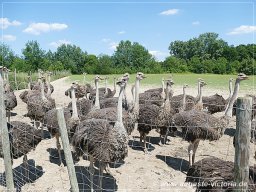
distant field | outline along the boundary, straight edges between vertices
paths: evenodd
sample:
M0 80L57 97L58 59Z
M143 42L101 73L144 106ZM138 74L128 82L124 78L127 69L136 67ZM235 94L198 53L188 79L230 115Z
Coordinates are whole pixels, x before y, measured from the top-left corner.
M207 87L214 88L223 89L227 89L228 87L228 81L231 77L235 79L237 75L226 75L206 74L173 74L173 79L176 86L187 84L192 87L196 86L197 79L200 78L204 79L207 84ZM170 74L146 74L147 78L143 80L143 81L142 85L146 85L146 86L150 85L155 86L161 85L161 79L164 78L166 79L169 78ZM249 80L241 82L241 90L249 90L252 94L254 87L255 89L255 76L251 76L250 75ZM83 75L73 75L68 79L71 81L79 80L80 83L83 83ZM86 75L86 82L93 82L94 75ZM108 75L109 77L108 83L111 84L113 81L113 77L121 77L121 75ZM135 80L135 74L131 74L130 82L134 82ZM106 75L100 75L103 77Z

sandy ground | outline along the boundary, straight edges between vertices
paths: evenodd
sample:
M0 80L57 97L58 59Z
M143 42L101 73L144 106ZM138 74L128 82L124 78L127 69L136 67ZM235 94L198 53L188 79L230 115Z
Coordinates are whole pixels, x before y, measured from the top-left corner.
M158 134L153 130L148 137L150 154L145 154L141 149L139 143L138 132L135 130L132 135L129 145L129 153L124 163L116 164L111 166L111 175L104 174L103 183L103 188L107 191L143 191L147 192L152 191L180 191L195 191L195 188L184 182L186 177L186 172L188 168L188 156L187 152L188 142L184 141L178 137L170 137L170 144L163 146L158 146ZM56 142L54 138L44 140L37 146L35 150L30 152L28 156L30 168L30 178L31 182L24 181L24 170L22 164L22 157L14 161L13 168L15 175L15 183L18 189L22 191L44 191L55 192L70 191L70 186L67 167L60 167L56 151ZM233 118L230 128L220 140L215 142L201 141L198 148L196 156L196 161L209 156L215 156L225 160L234 161L234 149L232 144L235 124L235 118ZM71 100L63 94L69 86L67 78L63 78L53 82L55 90L52 97L56 99L57 106L63 106L68 104ZM81 159L75 166L79 184L80 191L85 191L89 189L88 160ZM18 105L13 112L18 114L11 119L18 120L30 123L28 118L22 116L27 113L26 106L18 97ZM206 87L203 94L208 95L218 93L227 98L229 92L222 90L214 90ZM2 186L3 180L4 166L3 159L0 159L0 191L4 191L5 187ZM197 93L197 89L188 88L188 94L195 96ZM180 94L182 89L179 87L174 87L174 94ZM251 155L256 148L251 143ZM250 156L250 165L254 164L255 160ZM98 176L96 171L94 182L97 183ZM17 90L16 94L17 96L22 92ZM142 86L142 91L149 87ZM217 116L223 115L220 112ZM131 93L128 97L131 98Z

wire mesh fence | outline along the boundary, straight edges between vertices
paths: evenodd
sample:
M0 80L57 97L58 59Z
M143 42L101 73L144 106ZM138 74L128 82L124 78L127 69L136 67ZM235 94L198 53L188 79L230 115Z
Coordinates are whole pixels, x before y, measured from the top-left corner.
M235 133L236 125L235 117L231 118L223 136L221 136L215 141L209 141L208 137L210 133L206 131L203 139L200 140L195 159L197 167L193 167L197 172L191 176L185 176L191 168L189 164L189 153L188 149L191 142L185 141L189 134L187 127L198 130L213 128L210 122L212 117L202 119L201 124L193 124L193 115L188 118L184 118L183 121L190 121L184 126L179 126L179 130L175 132L171 131L175 124L172 119L168 121L168 126L162 129L169 130L167 140L167 144L159 145L161 128L157 129L159 126L153 118L137 125L129 136L128 145L128 156L122 160L105 162L94 160L93 169L90 168L90 158L89 154L97 147L97 153L99 157L109 154L107 150L114 149L119 152L121 147L118 142L116 143L112 142L110 135L109 126L114 127L113 121L108 124L103 124L101 135L92 140L89 138L81 140L79 147L80 151L80 159L72 146L72 137L74 133L70 133L73 124L66 120L67 130L70 137L69 142L72 153L79 191L91 191L91 187L96 191L191 191L195 191L197 186L203 184L202 181L212 185L220 185L220 188L227 189L226 185L232 184L233 165L235 152L233 144L233 137ZM11 117L11 122L8 127L13 165L14 184L17 191L69 191L71 188L63 149L60 150L61 156L61 160L59 155L57 139L59 132L59 126L57 122L49 124L43 122L35 123L41 119L36 117L31 119L27 115L27 103L22 102L19 97L23 90L14 91L18 101L18 105L12 110ZM63 84L53 84L55 89L51 97L55 99L56 107L66 107L71 118L73 112L72 108L67 108L68 104L71 102L70 98L65 96L64 93L70 86L68 82L60 82ZM160 110L165 100L161 99L160 100L147 98L146 100L141 100L140 107L142 107L155 104ZM0 185L0 190L6 190L6 180L4 166L1 162ZM205 103L208 109L212 106L218 107L223 111L213 115L217 120L222 117L226 104L213 104ZM254 144L251 144L250 153L250 165L253 165L255 161L253 156L255 151ZM252 166L250 170L250 179L255 182L255 173ZM147 128L142 138L140 133L137 128L143 126ZM206 174L206 172L219 171L219 174L214 175L214 179ZM101 175L100 171L103 162L108 164ZM109 111L105 108L105 120L109 121ZM90 83L94 88L94 80L88 81L78 82L80 83ZM145 140L148 153L144 152L143 138ZM27 81L23 81L19 83L23 87L27 87ZM125 122L134 116L123 116ZM78 105L78 111L84 111L83 107ZM57 114L53 113L51 118L57 118ZM77 102L83 99L87 101L87 98L79 98ZM252 131L256 125L252 123ZM194 182L184 182L191 180L191 177ZM179 106L174 109L180 111ZM103 81L100 86L105 86ZM128 100L132 100L130 94ZM16 125L15 121L21 122ZM51 132L54 127L55 133ZM209 166L207 169L202 165ZM46 111L50 109L41 108ZM102 184L99 182L102 177ZM129 109L133 110L132 105ZM80 124L74 126L80 127ZM30 102L35 100L27 100ZM226 180L226 177L231 180ZM92 108L94 104L92 101ZM27 124L22 126L23 123Z

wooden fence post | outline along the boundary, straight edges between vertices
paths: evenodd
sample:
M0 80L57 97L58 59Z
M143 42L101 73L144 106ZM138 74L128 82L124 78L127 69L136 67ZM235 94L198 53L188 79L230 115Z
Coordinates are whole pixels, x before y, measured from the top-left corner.
M10 191L14 191L14 184L12 168L12 163L11 159L10 146L9 135L7 126L6 113L5 108L4 95L3 80L1 74L0 75L0 116L1 122L0 124L1 128L0 130L1 134L2 150L3 148L4 161L6 177L6 182L7 190Z
M69 143L68 135L65 121L64 116L63 108L57 108L57 112L58 122L60 130L61 137L63 149L64 149L64 153L67 165L69 176L71 187L72 192L79 192L79 189L76 175L75 170L74 164L73 162L72 155Z
M234 176L234 180L236 183L236 190L246 192L248 187L249 177L249 156L251 127L252 98L248 97L245 97L241 98L241 97L237 99L236 125L235 142L235 153Z

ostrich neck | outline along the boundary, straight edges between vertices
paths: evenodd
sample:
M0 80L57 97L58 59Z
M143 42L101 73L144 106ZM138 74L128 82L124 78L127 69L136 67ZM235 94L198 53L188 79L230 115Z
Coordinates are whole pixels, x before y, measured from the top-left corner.
M196 97L196 101L200 100L199 99L201 87L200 86L200 81L198 81L198 93Z
M238 80L236 80L235 84L234 91L229 101L225 111L225 115L223 116L228 117L232 118L230 117L232 117L232 113L233 105L237 97L240 86L240 81Z
M46 83L47 85L47 96L50 96L51 94L51 89L50 88L49 77Z
M132 95L132 99L134 99L132 101L134 105L135 103L135 85L132 85L131 91Z
M41 96L43 100L47 100L44 93L44 84L41 80L39 83L40 83L41 91Z
M121 87L118 99L117 112L117 120L119 123L123 123L122 117L123 119L122 110L122 101L124 89L124 87Z
M185 87L183 87L183 92L182 105L182 110L184 111L186 107L186 94Z
M100 109L99 95L98 85L98 81L95 82L96 90L96 94L95 105L95 109Z
M73 87L71 90L72 104L72 110L73 114L72 112L72 118L78 118L77 105L76 104L75 91Z
M135 105L134 106L135 110L138 110L139 108L139 95L140 81L139 79L136 79L135 86Z
M105 79L105 93L107 93L107 79Z
M116 91L116 80L114 78L114 91Z
M200 88L199 89L198 102L196 103L201 104L202 104L202 88L203 87L199 86Z
M165 95L164 86L164 81L162 79L162 95ZM166 98L170 96L166 95Z
M229 98L231 98L232 92L232 81L229 81Z

